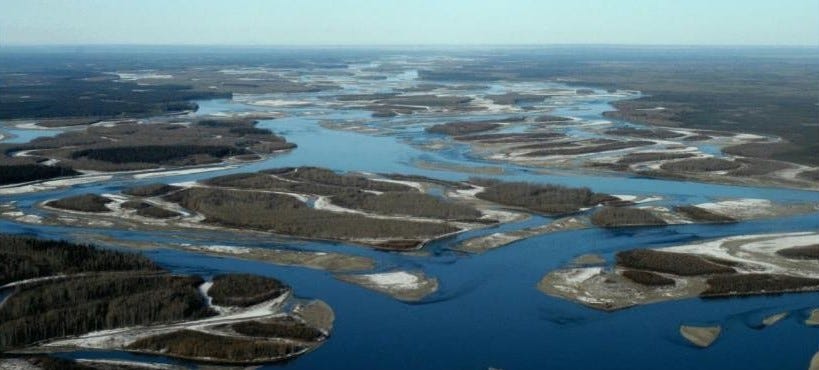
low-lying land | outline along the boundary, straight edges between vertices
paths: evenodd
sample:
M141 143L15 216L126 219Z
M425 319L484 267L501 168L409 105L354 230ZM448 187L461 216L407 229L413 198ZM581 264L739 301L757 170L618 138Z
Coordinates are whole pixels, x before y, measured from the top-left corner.
M390 272L352 275L337 275L336 277L340 280L360 285L366 288L371 289L386 294L403 301L418 301L438 290L438 282L436 278L430 277L421 272L395 271Z
M616 263L611 268L599 267L582 267L558 270L549 273L538 283L538 288L545 293L574 301L595 308L606 310L615 310L641 304L694 297L722 297L814 291L819 290L819 262L813 258L805 259L802 251L811 249L819 239L819 233L811 232L800 233L750 235L724 238L715 240L652 250L638 249L619 252L616 256Z
M299 168L283 168L211 178L200 183L172 185L153 184L124 190L122 194L85 195L47 202L47 208L54 211L62 209L72 212L88 212L90 217L84 222L103 221L114 224L135 223L150 227L217 227L266 232L302 238L346 241L389 250L408 250L420 248L428 241L466 230L477 228L504 220L508 212L496 212L473 196L465 198L440 197L425 193L425 189L439 188L454 190L472 189L472 185L416 177L399 180L394 175L380 176L351 173L343 174L320 168L303 167ZM93 203L93 208L84 203Z
M483 188L476 194L478 198L513 207L517 207L535 212L551 215L576 212L584 208L591 207L607 201L617 199L606 194L595 193L587 188L571 188L555 185L543 185L530 183L516 182L511 183L488 179L480 179L476 178L469 181Z
M24 144L0 144L6 159L0 159L0 166L4 161L22 160L57 163L63 168L78 170L114 171L147 169L165 166L188 166L220 162L230 157L245 156L249 154L264 155L294 148L293 144L267 130L256 128L254 121L243 119L199 119L194 122L141 124L135 123L126 123L110 126L89 127L82 131L71 131L52 137L39 138ZM36 167L29 167L33 174L39 174L39 179L54 177L53 173L39 173Z
M103 250L90 246L2 235L0 241L4 247L0 254L3 261L0 288L10 292L0 306L0 347L5 352L17 353L58 351L72 348L115 349L164 355L197 361L245 364L279 361L300 355L320 345L329 334L329 327L316 327L294 312L286 313L283 304L291 295L291 289L277 280L250 275L221 275L208 282L197 276L172 275L141 255ZM332 315L327 307L322 314L314 311L313 316Z
M425 131L431 133L442 134L454 136L472 134L480 132L493 130L501 127L505 124L512 122L520 122L525 119L522 117L512 117L505 119L473 121L457 121L434 125L426 128Z

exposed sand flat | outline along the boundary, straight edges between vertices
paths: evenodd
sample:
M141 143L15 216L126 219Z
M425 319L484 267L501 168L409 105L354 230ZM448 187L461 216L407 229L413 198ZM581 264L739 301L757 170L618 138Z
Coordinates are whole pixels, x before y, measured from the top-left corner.
M582 267L556 270L545 275L537 285L537 288L545 294L570 300L597 309L609 311L618 310L636 305L695 296L705 287L702 281L691 281L671 286L648 288L623 277L616 271L609 271L601 267Z
M813 309L810 313L809 317L805 320L805 324L811 326L819 326L819 309Z
M474 253L481 253L510 244L517 241L544 234L554 232L579 229L589 227L589 223L585 218L575 217L568 217L556 220L548 224L539 226L501 233L495 233L468 239L455 246L453 249Z
M737 218L753 218L767 215L774 205L770 200L764 199L743 198L745 199L730 200L715 202L697 204L694 206L701 208L720 214Z
M405 301L417 301L437 291L438 285L437 279L428 277L422 272L399 271L394 271L381 273L353 275L337 275L337 278L343 281L357 284L362 286L391 296L397 299Z
M270 107L296 107L313 105L313 103L309 101L295 100L283 100L268 99L264 100L260 100L250 101L246 104L252 105Z
M578 267L591 266L602 265L606 263L605 259L601 256L597 254L584 254L579 256L572 260L571 264Z
M294 307L293 312L296 316L300 317L309 325L323 331L325 334L329 334L330 330L332 329L335 318L334 313L330 306L320 300L315 300L305 303L299 303Z
M648 196L626 195L611 195L618 198L624 201L630 201L637 204L653 202L662 200L664 198L660 196Z
M108 368L140 368L149 369L172 370L179 370L188 369L185 367L168 364L139 362L135 361L118 360L96 359L78 359L76 362L94 367L94 365L102 365Z
M283 265L299 266L336 272L345 272L369 270L375 267L375 262L370 258L331 252L317 252L262 248L255 248L221 245L202 245L180 244L179 248L212 255L260 261Z
M808 370L819 370L819 352L817 352L812 358L808 368Z
M124 80L133 81L143 79L169 79L173 78L173 75L167 74L162 74L154 72L114 72L113 74L118 75L119 79Z
M717 339L721 332L721 326L704 326L706 327L681 325L679 329L681 335L687 340L698 347L705 348L710 346Z
M782 274L812 278L819 278L819 261L811 260L790 259L777 254L778 250L793 247L805 246L819 243L819 232L804 232L802 233L792 233L749 235L730 237L691 244L663 248L659 250L671 252L686 253L723 259L740 263L736 268L739 272L756 273L767 273Z
M406 181L389 179L381 178L370 178L371 181L399 184L411 187L423 193L425 192L425 186L419 182L411 181Z
M673 211L666 207L654 206L644 206L636 208L649 211L653 214L661 219L665 222L670 225L685 224L690 224L694 222Z
M767 326L771 326L788 317L789 313L787 312L782 312L765 317L762 321L762 324L767 327Z
M446 220L431 218L400 215L385 215L373 213L342 207L331 203L329 196L319 196L314 203L314 208L316 209L340 213L349 213L361 215L369 218L378 219L394 220L420 222L435 223L447 223L465 230L477 227L483 225L478 225L461 222L450 222Z
M215 171L224 170L234 168L237 166L220 166L218 167L194 168L190 169L180 170L175 170L155 172L141 173L133 175L133 178L138 179L173 176L182 175L192 174Z
M70 186L105 181L109 180L114 176L108 175L95 175L91 176L82 176L56 180L51 180L23 185L15 185L0 187L0 195L11 195L42 191L47 191Z

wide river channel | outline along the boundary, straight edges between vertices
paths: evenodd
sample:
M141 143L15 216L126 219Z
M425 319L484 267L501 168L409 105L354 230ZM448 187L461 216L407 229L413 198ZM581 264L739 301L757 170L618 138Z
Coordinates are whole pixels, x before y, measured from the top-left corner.
M459 254L448 248L467 237L527 226L548 221L540 217L435 242L419 254L389 253L341 243L298 241L281 238L244 237L229 232L150 232L106 228L90 229L0 221L0 231L52 238L76 239L91 234L138 242L261 246L316 251L332 251L375 258L379 270L401 269L420 270L440 281L440 290L419 303L404 303L372 291L336 280L331 273L320 270L209 256L160 248L142 252L172 271L206 276L226 272L246 272L277 277L293 287L298 295L327 301L337 316L331 338L317 350L285 364L270 365L263 368L314 369L522 369L805 369L819 347L819 329L803 325L808 310L819 307L819 293L793 294L735 299L691 299L636 307L608 313L542 294L535 286L545 273L563 267L580 254L596 253L610 260L617 251L638 247L656 247L734 235L819 230L819 212L806 215L722 225L686 225L609 230L595 229L560 232L527 239L480 255ZM657 195L666 203L694 203L724 198L763 198L782 203L799 202L819 203L819 192L771 188L730 186L570 171L537 172L529 168L481 160L459 145L440 150L424 149L417 145L429 139L422 126L405 125L388 133L374 134L328 129L320 125L323 120L368 122L371 112L310 107L281 108L286 117L259 123L299 145L294 151L262 161L218 171L142 179L120 174L108 181L43 192L0 196L0 204L12 201L25 213L43 213L34 206L44 200L82 193L111 193L140 183L193 181L213 176L275 167L311 165L346 171L416 174L463 181L471 174L422 168L417 162L440 163L463 167L503 167L499 178L586 187L611 194ZM711 348L699 349L686 342L677 332L680 324L721 324L724 332ZM604 119L600 113L612 109L604 93L598 98L581 100L552 112L592 121ZM252 111L260 108L229 100L200 101L199 115ZM169 359L115 352L81 352L62 354L73 358L112 358L194 365ZM792 313L784 321L762 330L758 324L764 316L785 311ZM35 130L26 130L26 140L39 135Z

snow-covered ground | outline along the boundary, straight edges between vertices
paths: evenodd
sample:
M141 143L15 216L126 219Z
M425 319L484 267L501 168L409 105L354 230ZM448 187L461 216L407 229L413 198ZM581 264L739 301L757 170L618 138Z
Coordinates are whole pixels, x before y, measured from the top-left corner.
M52 190L75 185L106 181L111 179L112 175L95 175L93 176L83 176L57 180L50 180L37 183L22 185L16 185L0 187L0 195L10 195Z
M769 200L765 199L743 198L744 199L729 200L697 204L694 206L710 211L738 219L762 217L769 215L774 208L774 204Z
M141 179L159 177L164 177L181 175L192 174L207 172L224 170L236 167L234 166L220 166L218 167L214 167L196 168L181 170L162 171L156 172L141 173L133 175L133 178L137 179Z

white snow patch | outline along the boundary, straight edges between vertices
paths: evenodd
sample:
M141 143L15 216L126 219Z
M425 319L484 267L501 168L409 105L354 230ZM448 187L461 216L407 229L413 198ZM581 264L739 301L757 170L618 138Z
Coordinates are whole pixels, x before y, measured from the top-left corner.
M182 170L176 170L156 172L142 173L132 176L136 179L140 179L171 176L191 174L223 170L232 168L235 166L222 166L218 167L197 168Z
M404 271L394 271L396 272L377 273L375 274L359 275L373 284L391 289L406 290L412 290L420 288L421 280L417 275Z
M720 214L733 217L744 218L752 218L765 216L769 214L774 205L770 200L765 199L743 198L741 199L697 204L694 206L701 208Z

